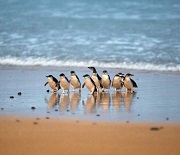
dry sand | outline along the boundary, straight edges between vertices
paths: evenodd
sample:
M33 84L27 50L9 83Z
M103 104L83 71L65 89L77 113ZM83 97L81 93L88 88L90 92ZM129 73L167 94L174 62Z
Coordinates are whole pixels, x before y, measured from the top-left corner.
M65 120L46 118L32 118L12 117L0 116L0 155L15 155L13 154L21 155L32 155L68 154L97 155L95 154L104 155L104 154L111 155L117 154L128 155L171 155L176 155L180 154L180 124L160 123L133 123L129 122L123 123L111 123L86 121L72 120Z

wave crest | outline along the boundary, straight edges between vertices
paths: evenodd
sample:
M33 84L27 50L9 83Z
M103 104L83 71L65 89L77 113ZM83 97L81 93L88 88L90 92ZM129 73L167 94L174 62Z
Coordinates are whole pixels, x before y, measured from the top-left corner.
M0 65L5 65L24 66L48 66L67 67L84 67L91 66L105 68L111 68L130 69L138 70L159 71L169 71L180 72L180 65L172 66L165 65L161 64L159 65L142 62L131 63L123 62L116 63L110 62L106 63L104 62L100 62L92 60L88 61L84 61L66 60L59 60L47 58L31 58L33 57L26 58L22 59L24 58L8 57L1 57L0 60Z

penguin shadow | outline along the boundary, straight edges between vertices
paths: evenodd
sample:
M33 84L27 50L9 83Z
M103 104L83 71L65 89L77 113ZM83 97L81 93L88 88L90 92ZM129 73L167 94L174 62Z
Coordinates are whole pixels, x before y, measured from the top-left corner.
M112 96L112 104L115 110L116 109L120 109L121 107L122 102L123 98L123 96L121 91L117 91L113 93Z
M49 100L45 98L46 101L48 105L48 109L51 109L57 105L58 105L60 97L61 96L57 93L52 93L50 97L49 96Z
M102 109L103 112L107 111L108 109L109 111L111 101L111 97L109 92L102 92L100 95L100 105Z
M85 113L96 113L96 97L93 95L88 95L87 98L86 103L83 99L82 103L84 107Z
M136 94L137 93L125 92L122 94L124 105L124 106L127 112L130 112L133 100Z
M64 111L68 109L70 105L70 98L68 93L62 93L60 99L59 103L59 107L60 111Z
M71 106L71 111L77 110L76 109L80 102L81 98L81 92L73 92L72 94L70 104L71 102L70 108Z

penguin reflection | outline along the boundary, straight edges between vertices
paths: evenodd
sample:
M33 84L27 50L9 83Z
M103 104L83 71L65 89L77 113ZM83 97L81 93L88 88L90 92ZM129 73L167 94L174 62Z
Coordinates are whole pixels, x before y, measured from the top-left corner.
M70 103L70 101L69 94L66 94L62 93L61 95L60 102L59 107L60 105L60 110L64 111L64 110L68 109L68 107Z
M83 100L83 104L85 108L85 112L89 113L93 113L96 112L96 97L93 95L88 95L86 102L85 104Z
M75 110L81 99L81 93L77 92L73 92L71 98L71 110Z
M103 111L107 111L109 109L111 100L110 93L108 92L105 93L104 91L101 96L101 103Z
M112 96L113 107L116 109L119 109L121 105L122 99L122 92L121 91L117 91L113 93Z
M58 104L59 102L60 95L57 93L52 93L48 101L48 108L52 108Z
M124 105L127 111L131 111L130 110L132 103L135 93L127 92L125 92L123 93Z

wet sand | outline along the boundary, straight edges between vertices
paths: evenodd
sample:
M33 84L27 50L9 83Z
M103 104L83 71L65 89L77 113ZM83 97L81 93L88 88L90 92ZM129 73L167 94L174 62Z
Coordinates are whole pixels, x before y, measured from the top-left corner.
M41 117L67 118L82 119L87 120L100 121L127 122L125 121L136 122L180 122L180 97L179 90L180 84L179 80L180 76L180 72L160 72L146 71L124 70L113 68L106 68L112 80L118 72L128 73L129 72L135 75L133 78L138 85L138 89L133 89L137 92L135 94L125 93L125 89L123 88L122 92L115 93L112 87L109 92L101 93L96 96L89 95L90 93L86 88L82 89L81 94L77 91L72 93L72 87L69 94L62 94L62 90L58 91L56 95L46 91L51 91L50 87L43 84L47 82L46 76L50 74L54 75L59 81L59 74L64 73L69 78L71 69L75 71L79 77L82 85L84 81L83 74L91 74L91 71L86 67L82 68L74 67L44 67L36 66L32 67L0 66L0 81L1 85L0 90L0 96L1 100L0 107L0 115L11 116L20 116ZM97 68L99 75L101 75L104 68Z
M116 154L137 155L141 154L152 155L176 155L180 153L180 147L179 149L180 139L180 124L162 123L117 123L97 122L87 121L71 120L44 118L33 118L11 117L0 117L0 154L12 155L14 154L23 155L21 154L32 155L37 155L41 154L45 155L54 154L80 154L84 155L91 154L99 155L106 154Z

